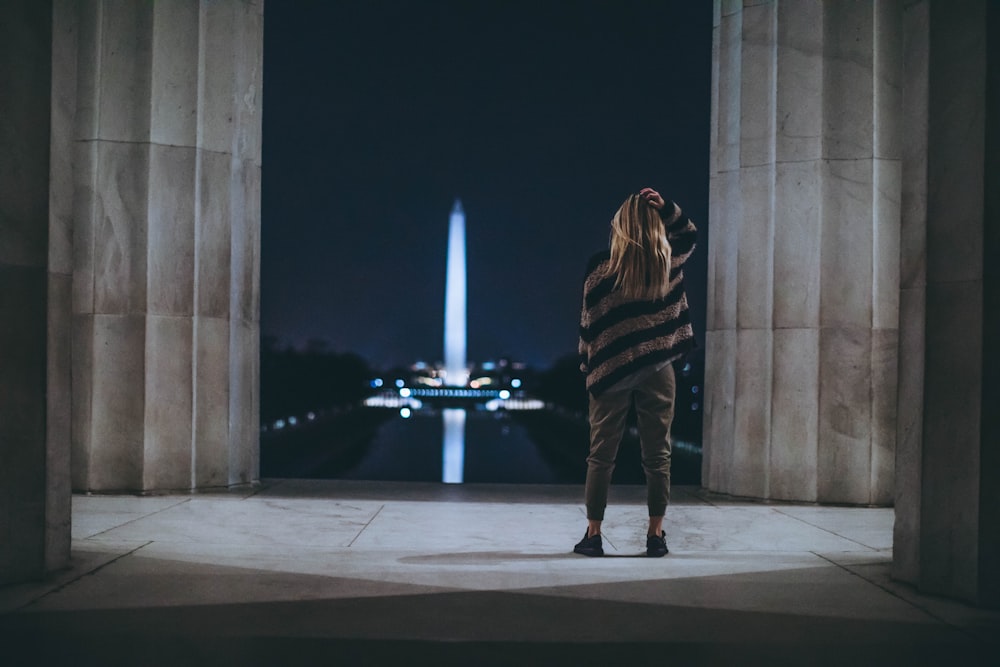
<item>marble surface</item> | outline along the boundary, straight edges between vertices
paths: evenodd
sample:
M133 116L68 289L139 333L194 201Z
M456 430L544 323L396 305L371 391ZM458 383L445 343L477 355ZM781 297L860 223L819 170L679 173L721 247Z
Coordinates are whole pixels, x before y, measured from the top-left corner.
M771 439L769 453L769 495L776 499L812 501L817 500L817 458L819 415L819 396L815 389L819 383L819 330L810 328L775 330L773 338L773 387L771 419Z
M176 489L250 482L257 477L260 235L260 103L263 23L262 2L185 2L176 7L88 4L58 10L68 29L61 32L55 49L63 62L76 61L75 71L61 70L65 90L75 91L75 106L56 118L58 136L74 136L71 165L73 232L73 311L80 326L73 336L73 451L79 464L73 474L74 488L88 490ZM199 411L195 406L197 396L217 401Z
M823 156L832 160L854 160L871 159L874 154L875 128L874 46L875 42L874 7L872 3L836 2L824 2L823 7L823 93L822 97L823 137Z
M192 327L190 318L148 315L146 319L145 354L145 397L142 421L144 431L142 441L142 489L183 489L192 487L192 432L194 401L192 369L193 359Z
M768 487L771 432L773 369L773 332L769 329L739 329L736 333L736 360L733 447L732 455L727 464L735 469L731 484L725 491L736 495L754 497L770 497Z
M195 337L194 384L192 401L194 412L194 472L196 484L211 487L226 486L229 481L229 435L230 427L229 412L231 387L229 381L229 334L230 324L228 319L204 317L196 317L194 332Z
M706 374L707 408L731 402L733 412L705 410L706 484L716 490L755 497L885 504L892 502L898 360L904 171L897 119L903 96L903 6L898 3L839 3L810 0L797 3L755 2L720 4L714 59L713 129L708 306L708 333L733 330L738 344L724 346L722 336L709 341ZM735 368L735 388L713 390L708 381L725 380L727 367ZM738 164L733 161L734 145L742 152ZM912 245L915 230L905 238Z
M101 314L130 314L146 312L147 304L148 228L150 184L149 178L150 148L148 144L98 141L96 161L92 166L94 170L87 177L93 179L94 208L86 213L92 219L85 225L92 236L81 239L81 250L94 253L92 268L94 296L93 312ZM87 312L78 306L77 312Z
M776 3L770 2L753 6L745 6L742 13L742 48L740 104L740 166L773 165L775 158L775 90L776 64L775 59Z
M147 298L147 312L152 315L175 316L192 316L194 312L196 233L195 227L196 189L196 148L154 145L149 146L149 180L152 185L149 189L146 203L148 207L148 231L145 239Z
M773 325L778 328L816 328L819 323L821 285L822 191L821 164L815 161L776 164L774 194L778 204L774 211L773 306Z
M0 583L40 576L48 566L62 567L68 557L68 443L65 439L69 416L67 402L69 358L58 346L68 339L68 330L52 332L50 325L68 327L69 286L66 250L66 175L50 184L50 173L60 173L52 149L66 139L63 135L53 136L47 118L61 114L64 98L57 88L58 78L53 76L53 61L63 55L52 50L52 32L62 30L53 20L52 4L20 0L0 6L0 157L0 426Z
M762 329L772 327L774 291L775 200L774 195L775 181L774 164L740 169L740 196L743 214L740 220L735 221L739 229L737 256L736 287L737 291L736 314L736 326L741 329Z
M663 559L644 558L645 511L642 487L617 487L604 526L606 558L586 558L570 552L585 524L581 487L459 486L323 481L271 481L246 493L158 496L74 496L73 568L44 583L0 588L0 632L47 633L51 638L66 637L81 658L82 637L118 637L104 651L135 636L150 646L164 638L188 643L225 638L285 637L289 642L311 639L393 642L422 640L425 652L441 642L491 642L492 655L522 643L616 642L620 656L634 641L656 649L702 642L717 647L731 646L744 664L758 664L746 650L746 642L775 651L817 651L836 643L841 655L857 642L876 660L915 643L925 650L973 650L995 641L1000 615L921 595L888 579L893 513L890 509L752 503L678 486L665 523L671 553ZM294 662L306 646L285 656ZM190 657L209 660L210 650ZM382 662L369 648L368 661Z
M822 93L824 60L822 56L823 36L823 0L797 0L793 3L777 2L777 26L775 63L775 159L780 163L794 163L820 159L822 151L823 116L823 97Z
M195 221L197 240L194 250L197 254L195 282L197 315L228 319L230 311L232 238L233 217L230 211L232 196L232 159L229 155L200 150L197 157L199 164L199 194Z
M154 37L154 5L124 3L104 11L102 6L85 7L80 13L94 14L98 39L95 45L95 57L80 59L84 68L96 68L93 78L94 87L81 88L81 93L96 110L95 135L78 138L128 143L148 142L150 137L151 111L152 57Z
M150 101L150 142L171 146L193 147L197 145L199 84L200 46L201 32L198 28L201 2L183 2L179 3L153 3L152 8L154 29L152 43Z

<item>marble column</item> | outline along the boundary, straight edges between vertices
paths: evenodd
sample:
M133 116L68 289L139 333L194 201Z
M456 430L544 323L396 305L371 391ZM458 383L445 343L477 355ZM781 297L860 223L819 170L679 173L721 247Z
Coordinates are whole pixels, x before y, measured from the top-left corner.
M139 491L220 487L252 482L258 476L258 360L262 2L258 0L130 2L92 0L67 5L64 10L76 33L75 122L70 129L73 182L73 488L80 490Z
M1000 8L986 0L947 2L923 0L907 3L904 20L906 71L903 92L907 112L901 122L907 138L904 175L900 341L900 381L893 575L929 593L961 598L976 604L1000 607L1000 420L1000 359L995 344L1000 338L1000 172L1000 51L988 38L1000 33Z
M50 172L57 173L63 145L49 118L59 115L60 93L52 62L62 54L53 48L53 14L51 4L32 0L13 0L0 6L0 149L0 417L0 584L38 577L68 564L70 539L69 363L70 273L71 262L64 217L67 190L54 181L50 190Z
M900 113L901 1L800 0L796 2L716 0L713 34L713 75L709 266L703 483L708 489L741 496L868 505L891 503L894 458L899 295L899 252L902 137L895 121Z

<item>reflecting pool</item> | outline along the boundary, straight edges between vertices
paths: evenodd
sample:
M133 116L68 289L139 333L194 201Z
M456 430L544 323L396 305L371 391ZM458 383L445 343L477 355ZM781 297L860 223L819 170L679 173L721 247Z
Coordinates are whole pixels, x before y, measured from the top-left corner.
M398 409L359 406L277 431L265 431L261 437L261 476L458 483L486 483L583 484L590 431L585 416L554 409L515 411L466 408ZM675 439L672 469L673 484L700 484L701 448ZM637 437L634 427L623 439L614 476L614 483L644 484Z

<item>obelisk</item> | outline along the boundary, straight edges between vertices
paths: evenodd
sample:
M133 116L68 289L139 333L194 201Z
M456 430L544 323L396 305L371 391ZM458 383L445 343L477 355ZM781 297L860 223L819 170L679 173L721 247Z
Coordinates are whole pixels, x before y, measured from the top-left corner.
M466 337L466 300L465 216L460 200L456 200L450 215L446 273L445 318L444 344L445 352L445 384L449 386L465 386L467 382Z
M445 318L444 344L445 350L445 385L465 387L468 379L466 352L467 297L466 288L465 231L465 216L460 200L456 200L450 215L446 273ZM442 479L443 483L462 483L464 478L465 422L466 414L463 408L446 408L442 410L443 430L443 446Z

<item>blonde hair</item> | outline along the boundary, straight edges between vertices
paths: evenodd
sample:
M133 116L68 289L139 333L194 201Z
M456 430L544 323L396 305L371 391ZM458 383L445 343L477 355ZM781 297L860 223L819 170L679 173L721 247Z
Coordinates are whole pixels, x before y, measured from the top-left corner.
M611 225L609 275L616 275L615 287L621 290L627 299L650 300L665 297L669 290L669 272L671 261L671 251L664 225L657 210L638 194L631 194L624 202L614 216Z

